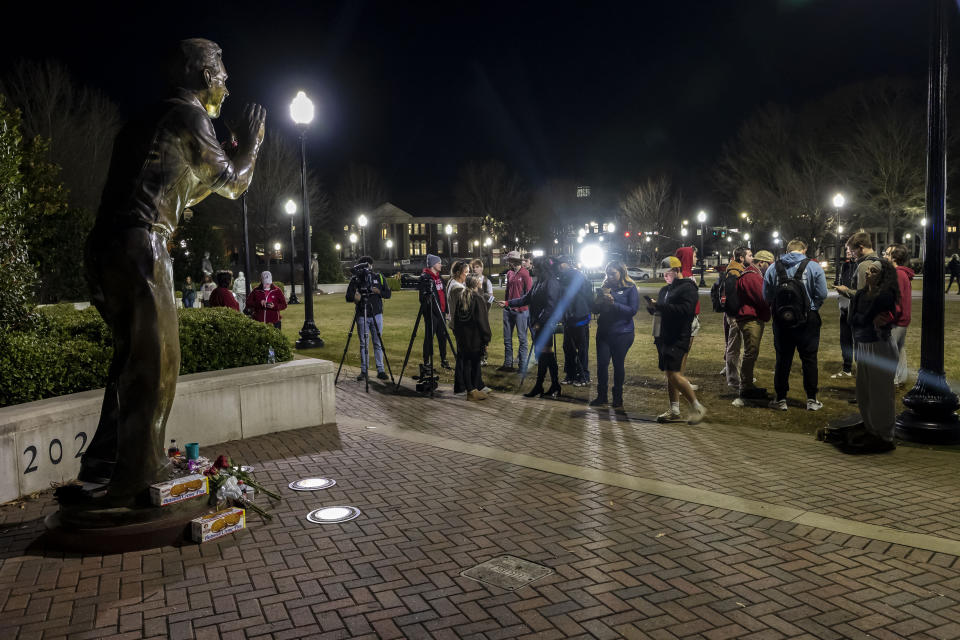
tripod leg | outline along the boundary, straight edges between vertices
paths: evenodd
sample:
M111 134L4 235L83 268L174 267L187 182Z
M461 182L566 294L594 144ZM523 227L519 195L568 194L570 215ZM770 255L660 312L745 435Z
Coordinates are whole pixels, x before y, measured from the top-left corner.
M421 308L419 312L413 329L408 347L399 376L397 379L395 389L395 393L399 391L403 373L408 363L409 359L423 313Z
M385 345L382 336L381 332L375 321L373 327L380 345L383 358L388 371L390 373L391 381L392 383L394 381L392 371L386 351Z
M450 347L454 359L456 362L457 355L448 327L444 324L443 330ZM433 301L437 312L442 319L443 314L440 309L438 300L434 296ZM444 339L434 332L437 337L438 344Z
M362 370L364 375L365 385L365 392L369 393L369 342L370 342L369 327L367 308L366 300L364 300L364 322L362 330L363 341L362 344L366 345L366 347L362 365Z
M337 384L338 379L342 369L343 365L349 346L353 333L354 328L357 322L357 316L355 312L351 325L350 329L348 333L348 339L345 346L344 351L341 358L335 378L335 384Z

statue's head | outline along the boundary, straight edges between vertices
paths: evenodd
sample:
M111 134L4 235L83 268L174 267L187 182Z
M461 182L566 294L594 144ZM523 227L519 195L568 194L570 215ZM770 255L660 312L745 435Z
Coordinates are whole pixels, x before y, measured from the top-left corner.
M201 38L193 38L180 41L173 51L168 69L170 81L172 86L186 89L195 93L210 117L215 118L219 116L223 101L229 94L226 87L227 74L221 59L221 49L215 42Z

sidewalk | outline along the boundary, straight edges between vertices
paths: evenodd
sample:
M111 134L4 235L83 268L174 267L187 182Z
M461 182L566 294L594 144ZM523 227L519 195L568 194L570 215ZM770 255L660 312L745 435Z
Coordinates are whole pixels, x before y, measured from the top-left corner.
M960 492L956 454L902 447L887 457L850 458L808 438L744 428L655 424L648 416L587 410L583 405L497 394L483 403L468 403L448 391L433 399L388 393L376 382L368 395L348 376L338 386L338 424L270 435L215 448L255 467L258 479L284 494L269 524L252 515L249 530L223 541L118 555L81 557L27 550L55 505L46 493L24 507L0 507L0 629L10 637L335 638L960 638L960 526L956 515ZM460 572L505 553L546 566L554 573L512 592L460 576ZM340 525L312 525L303 519L311 508L345 504L361 508L360 518ZM295 478L323 474L339 483L327 492L297 493L285 488Z

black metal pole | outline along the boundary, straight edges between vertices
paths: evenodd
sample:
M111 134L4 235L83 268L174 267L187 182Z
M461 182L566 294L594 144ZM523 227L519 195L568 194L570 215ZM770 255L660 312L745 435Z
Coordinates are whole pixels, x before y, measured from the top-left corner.
M304 274L308 274L310 267L310 222L309 207L307 194L306 175L305 140L306 127L302 126L300 136L301 178L302 212L302 230ZM305 349L323 347L325 342L320 338L318 329L314 322L313 291L307 291L305 286L304 293L304 321L300 334L300 338L296 343L296 348Z
M699 287L705 287L705 280L704 276L705 268L705 256L704 251L705 231L705 227L703 222L700 223L701 237L701 249L699 259L701 272L700 277Z
M837 220L836 225L837 232L836 237L837 250L836 251L835 276L835 280L834 285L836 286L841 284L840 280L841 264L843 259L841 239L841 208L835 207Z
M299 304L300 300L297 298L295 286L295 253L294 249L295 245L295 232L293 222L293 217L291 214L289 223L290 229L290 273L291 295L290 299L288 301L289 304ZM306 296L306 279L303 290Z
M245 295L249 297L251 289L250 285L253 275L251 271L251 263L249 237L248 214L246 195L246 191L241 197L242 222L243 232L244 256L244 262L246 271L245 284Z
M948 40L948 0L933 0L929 65L928 100L927 189L926 196L927 222L924 239L926 252L924 257L921 344L921 365L916 384L903 399L906 410L896 418L896 436L907 441L940 444L960 444L960 420L955 412L960 406L960 402L947 383L944 367L944 296L943 292L945 245L945 221L947 130L946 96Z

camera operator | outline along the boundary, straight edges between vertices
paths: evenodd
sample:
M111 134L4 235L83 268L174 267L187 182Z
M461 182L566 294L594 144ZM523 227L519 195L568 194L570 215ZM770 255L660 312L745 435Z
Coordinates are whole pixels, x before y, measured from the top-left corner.
M383 380L389 378L384 370L383 346L379 337L382 333L383 323L383 305L382 300L391 297L391 292L382 275L373 271L373 257L363 256L351 270L352 275L346 294L346 302L355 304L356 322L360 341L361 373L355 378L359 381L366 379L368 367L368 333L373 337L375 360L377 368L377 378Z
M442 268L442 262L440 257L431 254L427 256L426 265L422 272L418 286L419 297L425 325L425 329L422 356L424 365L432 362L434 334L437 338L442 367L449 370L451 367L447 360L447 336L446 325L447 303L443 280L440 275Z

